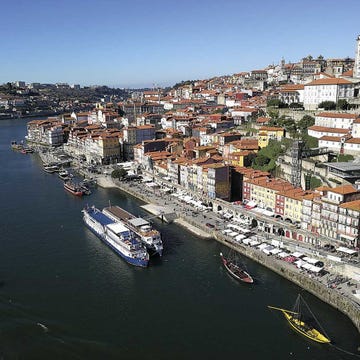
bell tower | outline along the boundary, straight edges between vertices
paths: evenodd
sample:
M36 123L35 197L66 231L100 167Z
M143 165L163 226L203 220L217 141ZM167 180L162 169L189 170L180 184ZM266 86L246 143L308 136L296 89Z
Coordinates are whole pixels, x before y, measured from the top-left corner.
M360 78L360 36L359 34L356 40L356 47L355 60L353 72L353 77L358 78Z

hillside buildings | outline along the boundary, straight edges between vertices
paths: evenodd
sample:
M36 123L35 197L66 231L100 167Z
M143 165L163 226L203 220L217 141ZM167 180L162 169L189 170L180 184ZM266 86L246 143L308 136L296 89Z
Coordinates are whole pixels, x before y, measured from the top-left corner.
M267 100L278 99L289 107L303 108L315 116L315 124L308 128L308 135L318 139L320 147L342 154L360 155L360 117L356 107L359 99L360 79L360 51L358 38L356 59L328 59L307 57L295 64L286 64L284 60L278 65L272 65L267 68L204 80L186 82L166 91L159 89L136 91L129 100L113 101L107 97L87 111L80 111L44 120L33 120L28 123L28 141L54 147L61 146L76 159L91 164L114 164L121 161L134 161L136 168L167 180L175 187L181 187L199 199L211 203L217 201L234 202L248 209L293 225L298 232L278 234L301 241L318 244L320 240L355 247L359 245L360 192L356 184L357 170L356 163L346 166L326 164L333 177L340 176L344 183L337 187L323 186L310 190L295 187L285 179L275 178L266 172L249 168L259 151L267 147L271 141L281 141L287 134L285 128L273 125L273 120L267 112ZM319 108L320 104L327 101L338 103L341 99L354 107L353 111L325 111Z

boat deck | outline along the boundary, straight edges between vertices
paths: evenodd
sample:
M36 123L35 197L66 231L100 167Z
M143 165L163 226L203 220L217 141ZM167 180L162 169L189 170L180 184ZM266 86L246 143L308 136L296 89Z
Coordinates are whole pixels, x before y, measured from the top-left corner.
M117 206L110 206L103 209L108 212L114 216L120 219L120 220L127 221L135 218L135 216L121 208Z
M105 225L113 224L114 222L114 221L100 211L96 209L88 209L87 211L90 216L94 218L94 220L98 222L102 225L104 226Z

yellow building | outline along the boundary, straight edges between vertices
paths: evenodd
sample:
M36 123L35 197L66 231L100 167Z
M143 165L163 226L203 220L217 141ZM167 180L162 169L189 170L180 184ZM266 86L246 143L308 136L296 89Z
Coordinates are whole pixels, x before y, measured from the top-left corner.
M246 160L249 154L253 153L255 152L249 151L235 151L237 152L230 153L228 156L228 161L229 165L241 167L247 166L245 164Z
M285 191L293 189L293 186L287 181L275 178L260 177L253 179L244 179L243 186L243 199L250 201L254 203L261 208L276 212L276 196L279 191Z
M270 140L274 140L281 141L285 134L285 132L284 128L278 127L263 126L259 128L258 137L258 146L261 148L268 146Z
M305 191L300 188L295 188L295 189L277 193L277 196L282 198L283 202L283 220L288 219L292 221L290 222L297 223L301 223L303 215L303 201L305 197L313 193L312 191Z

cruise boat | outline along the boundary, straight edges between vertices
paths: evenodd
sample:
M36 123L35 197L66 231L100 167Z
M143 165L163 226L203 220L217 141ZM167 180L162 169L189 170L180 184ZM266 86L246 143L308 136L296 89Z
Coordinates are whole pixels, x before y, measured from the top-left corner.
M115 221L93 206L93 207L83 209L83 219L87 227L95 234L106 244L109 246L126 261L130 264L141 267L148 267L149 255L143 245L127 227L121 221Z
M84 194L82 189L79 186L72 182L68 181L64 182L64 189L76 196L82 196Z
M150 222L140 217L137 217L118 206L110 206L103 209L103 213L112 219L116 221L121 221L125 223L125 225L137 235L146 247L151 255L157 255L162 256L163 249L163 245L160 232L152 227Z

